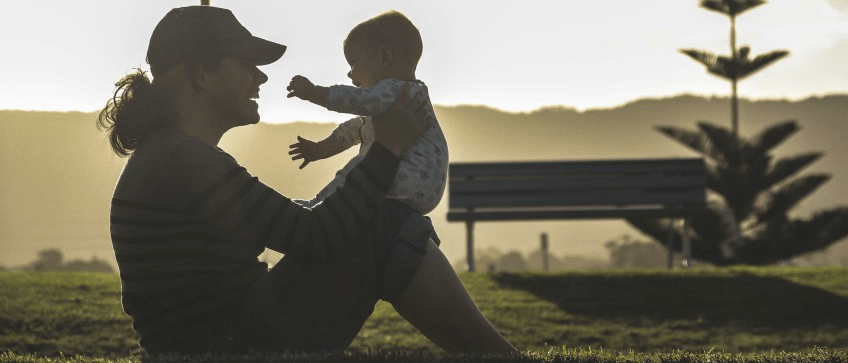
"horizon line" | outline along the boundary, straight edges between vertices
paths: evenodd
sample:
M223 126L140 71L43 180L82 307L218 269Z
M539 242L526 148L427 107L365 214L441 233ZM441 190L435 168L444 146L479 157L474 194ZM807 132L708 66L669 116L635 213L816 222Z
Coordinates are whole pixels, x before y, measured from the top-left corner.
M511 110L487 104L477 103L443 104L433 104L434 107L452 108L463 107L477 107L490 109L509 114L529 114L554 109L560 109L571 110L581 113L596 111L610 110L623 107L643 101L651 101L671 99L685 97L691 97L709 99L729 99L731 95L701 94L690 92L677 93L679 94L660 96L646 96L607 106L587 107L583 108L565 104L556 104L544 105L531 109ZM831 97L848 96L848 90L841 92L835 92L813 93L798 97L738 97L739 101L756 102L802 102L810 99ZM1 108L0 112L34 112L57 113L99 113L101 109L87 111L76 109L25 109ZM274 123L295 123L299 122L322 123L337 123L329 120L321 121L289 120L291 121L273 122ZM261 120L259 122L272 123L267 121Z

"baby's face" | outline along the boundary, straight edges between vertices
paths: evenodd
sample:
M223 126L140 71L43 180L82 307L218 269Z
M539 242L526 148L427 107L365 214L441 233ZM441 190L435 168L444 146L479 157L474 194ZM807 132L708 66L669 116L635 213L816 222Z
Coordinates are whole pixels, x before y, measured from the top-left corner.
M350 70L347 75L352 81L355 86L360 87L368 88L372 87L381 80L380 73L381 75L381 61L379 49L362 44L364 42L353 42L347 45L344 50L347 61L350 66Z

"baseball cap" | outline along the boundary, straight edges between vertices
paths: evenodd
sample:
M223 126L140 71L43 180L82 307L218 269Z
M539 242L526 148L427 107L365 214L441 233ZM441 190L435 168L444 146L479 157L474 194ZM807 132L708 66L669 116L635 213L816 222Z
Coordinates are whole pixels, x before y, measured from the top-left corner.
M158 23L151 36L147 53L147 61L154 76L163 74L174 66L186 61L196 61L216 56L230 56L238 59L250 61L257 65L264 65L272 63L280 58L286 50L286 46L254 36L243 26L238 21L230 10L208 6L189 6L172 9Z

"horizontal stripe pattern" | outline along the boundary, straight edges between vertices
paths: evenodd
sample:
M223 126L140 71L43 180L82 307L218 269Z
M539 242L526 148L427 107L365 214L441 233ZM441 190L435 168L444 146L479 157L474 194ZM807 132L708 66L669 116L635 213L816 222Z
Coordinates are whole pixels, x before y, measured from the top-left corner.
M388 190L396 167L386 172L386 168L367 158L348 175L345 185L319 205L311 209L305 208L278 194L236 165L211 182L209 187L186 205L186 211L194 219L214 228L216 234L235 240L264 245L274 250L306 260L323 263L332 262L344 249L347 241L351 239L379 206Z
M229 155L176 132L168 137L147 139L130 159L122 175L112 201L110 223L113 246L120 270L123 308L133 319L133 327L139 334L142 346L150 351L189 350L202 346L203 342L229 315L235 305L242 301L249 288L267 272L267 266L256 258L266 247L305 260L326 264L338 257L380 205L397 170L398 158L378 144L348 176L345 185L319 205L311 209L302 207L281 195L252 176Z

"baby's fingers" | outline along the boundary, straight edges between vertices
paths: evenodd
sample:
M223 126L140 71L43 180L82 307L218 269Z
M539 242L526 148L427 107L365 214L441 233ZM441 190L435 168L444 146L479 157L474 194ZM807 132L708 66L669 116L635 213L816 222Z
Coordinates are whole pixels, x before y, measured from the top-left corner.
M301 136L297 136L297 140L299 141L293 144L289 145L289 148L296 149L300 149L304 146L306 139L302 138Z

